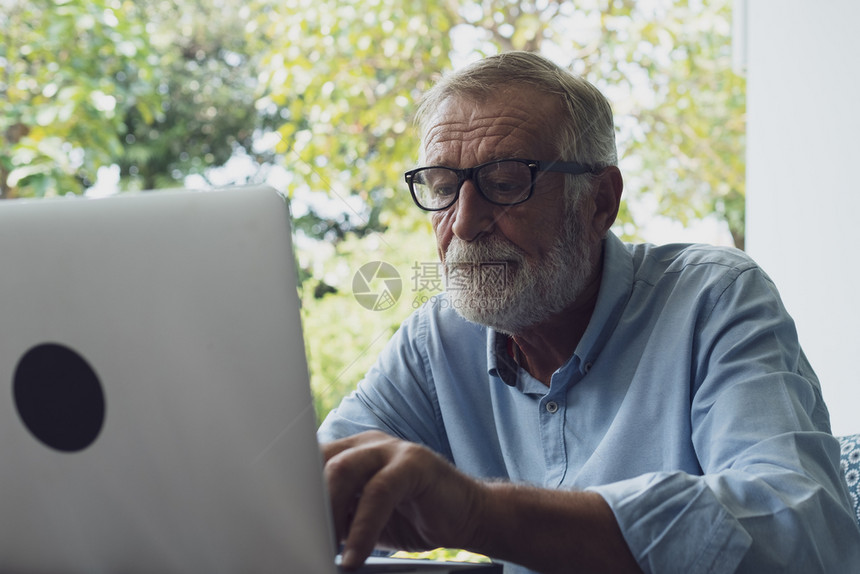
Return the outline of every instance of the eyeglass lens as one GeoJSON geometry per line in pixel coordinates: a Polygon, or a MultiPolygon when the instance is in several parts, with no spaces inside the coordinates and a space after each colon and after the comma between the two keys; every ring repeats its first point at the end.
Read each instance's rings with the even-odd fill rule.
{"type": "MultiPolygon", "coordinates": [[[[473,171],[472,179],[480,191],[488,200],[501,205],[508,205],[521,202],[529,196],[532,182],[532,171],[526,162],[515,160],[507,160],[482,165],[473,171]]],[[[461,178],[459,171],[443,167],[424,168],[415,173],[412,183],[415,196],[421,207],[432,209],[442,209],[453,203],[460,187],[467,177],[461,178]]]]}

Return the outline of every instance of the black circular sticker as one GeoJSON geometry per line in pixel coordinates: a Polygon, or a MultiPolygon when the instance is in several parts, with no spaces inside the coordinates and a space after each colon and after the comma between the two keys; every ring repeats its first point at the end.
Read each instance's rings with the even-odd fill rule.
{"type": "Polygon", "coordinates": [[[27,429],[40,441],[51,448],[66,452],[76,452],[89,447],[98,437],[105,419],[105,398],[101,384],[95,372],[83,357],[68,347],[53,343],[46,343],[35,346],[25,353],[19,361],[14,374],[13,385],[14,401],[19,415],[27,429]]]}

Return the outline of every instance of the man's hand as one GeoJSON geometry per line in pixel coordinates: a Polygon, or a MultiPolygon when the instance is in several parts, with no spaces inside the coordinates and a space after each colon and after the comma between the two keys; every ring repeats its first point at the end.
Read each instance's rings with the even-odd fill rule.
{"type": "Polygon", "coordinates": [[[482,482],[467,476],[430,450],[376,431],[371,431],[322,445],[337,538],[344,543],[343,564],[348,569],[360,567],[377,544],[397,549],[418,550],[440,547],[462,548],[524,565],[539,572],[640,572],[639,568],[624,540],[611,510],[601,496],[592,492],[550,490],[502,482],[482,482]]]}
{"type": "Polygon", "coordinates": [[[424,447],[397,439],[378,431],[371,431],[322,445],[326,477],[330,492],[336,535],[339,541],[344,542],[343,564],[347,569],[359,567],[377,544],[398,549],[421,550],[445,546],[464,548],[478,545],[480,511],[486,495],[484,485],[458,471],[444,459],[424,447]]]}

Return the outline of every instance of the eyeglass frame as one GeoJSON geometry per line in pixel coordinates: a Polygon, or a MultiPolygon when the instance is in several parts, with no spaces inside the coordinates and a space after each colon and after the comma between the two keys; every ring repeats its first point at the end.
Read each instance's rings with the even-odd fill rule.
{"type": "Polygon", "coordinates": [[[599,173],[599,168],[574,162],[558,161],[545,162],[520,158],[505,158],[490,161],[472,167],[461,169],[438,165],[419,167],[404,173],[405,180],[408,186],[414,202],[422,210],[432,212],[448,209],[458,200],[461,188],[465,182],[471,180],[481,197],[492,204],[507,207],[522,204],[533,196],[538,172],[553,172],[574,175],[581,175],[587,173],[599,173]],[[528,195],[523,198],[512,203],[500,203],[489,198],[481,188],[474,176],[475,172],[489,165],[511,161],[516,161],[524,164],[530,169],[531,177],[528,195]],[[430,208],[423,206],[418,200],[414,188],[414,176],[421,171],[440,168],[448,170],[456,174],[458,179],[457,188],[450,203],[442,207],[430,208]]]}

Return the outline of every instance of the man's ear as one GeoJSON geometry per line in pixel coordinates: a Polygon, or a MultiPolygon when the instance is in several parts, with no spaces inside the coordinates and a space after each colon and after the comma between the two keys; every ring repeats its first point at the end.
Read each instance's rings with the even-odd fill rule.
{"type": "Polygon", "coordinates": [[[594,200],[594,214],[591,222],[592,230],[598,239],[602,239],[614,223],[618,213],[623,189],[623,180],[619,169],[615,166],[608,166],[601,171],[595,183],[594,200]]]}

